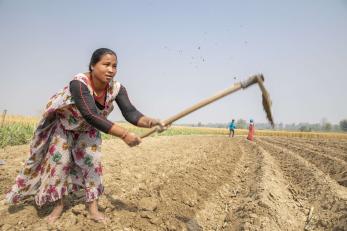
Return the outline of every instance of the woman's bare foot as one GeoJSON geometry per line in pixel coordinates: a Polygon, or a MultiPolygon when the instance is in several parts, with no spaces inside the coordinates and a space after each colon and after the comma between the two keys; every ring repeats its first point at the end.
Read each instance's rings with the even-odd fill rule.
{"type": "Polygon", "coordinates": [[[60,216],[63,211],[64,207],[64,204],[62,199],[58,201],[57,202],[53,210],[52,211],[45,219],[46,220],[48,224],[53,224],[60,216]]]}
{"type": "Polygon", "coordinates": [[[98,211],[98,207],[97,200],[94,200],[94,201],[87,203],[88,208],[89,212],[90,219],[94,220],[96,222],[103,223],[107,223],[107,219],[106,216],[102,213],[98,211]]]}

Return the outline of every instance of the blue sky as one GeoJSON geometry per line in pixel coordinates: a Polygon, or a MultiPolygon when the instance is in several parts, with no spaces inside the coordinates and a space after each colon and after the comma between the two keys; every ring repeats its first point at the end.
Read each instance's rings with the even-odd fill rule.
{"type": "MultiPolygon", "coordinates": [[[[162,1],[156,0],[128,1],[37,1],[0,0],[0,63],[1,67],[0,110],[7,109],[9,114],[39,115],[50,96],[67,84],[74,74],[86,71],[92,51],[100,47],[111,48],[117,52],[119,61],[117,79],[125,86],[134,105],[145,114],[158,118],[165,119],[255,73],[263,73],[266,79],[265,83],[273,100],[273,113],[276,122],[292,123],[303,122],[320,122],[323,117],[334,124],[347,117],[346,101],[347,97],[347,0],[325,1],[162,1]]],[[[262,109],[260,91],[256,86],[247,90],[235,93],[180,120],[179,123],[204,122],[227,122],[234,118],[253,119],[257,122],[265,122],[265,115],[262,109]]],[[[114,121],[122,118],[117,108],[110,117],[114,121]]]]}

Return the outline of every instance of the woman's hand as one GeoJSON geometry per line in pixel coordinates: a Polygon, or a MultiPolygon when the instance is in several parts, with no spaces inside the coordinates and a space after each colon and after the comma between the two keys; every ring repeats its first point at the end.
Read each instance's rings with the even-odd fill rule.
{"type": "Polygon", "coordinates": [[[141,139],[136,134],[128,132],[125,132],[122,136],[121,138],[128,146],[133,147],[141,143],[141,139]]]}
{"type": "Polygon", "coordinates": [[[169,127],[163,123],[163,122],[158,119],[156,119],[146,116],[142,116],[137,123],[137,126],[147,128],[151,128],[156,127],[157,132],[162,132],[164,131],[169,127]]]}
{"type": "Polygon", "coordinates": [[[166,130],[167,130],[168,126],[164,126],[166,125],[161,121],[158,119],[151,119],[153,118],[149,119],[150,123],[149,121],[149,128],[156,127],[156,131],[160,133],[166,130]]]}
{"type": "Polygon", "coordinates": [[[130,132],[114,123],[108,132],[108,134],[110,134],[118,137],[122,139],[128,146],[132,147],[137,145],[141,143],[141,138],[139,137],[135,134],[130,132]]]}

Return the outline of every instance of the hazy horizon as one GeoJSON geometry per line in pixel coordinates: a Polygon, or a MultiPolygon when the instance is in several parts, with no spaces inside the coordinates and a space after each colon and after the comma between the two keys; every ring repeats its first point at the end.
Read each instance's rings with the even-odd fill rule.
{"type": "MultiPolygon", "coordinates": [[[[127,88],[131,101],[143,113],[156,118],[165,119],[253,74],[264,73],[265,84],[272,98],[274,123],[320,123],[323,118],[334,125],[347,118],[346,100],[347,96],[347,2],[342,0],[328,1],[291,1],[281,2],[270,0],[260,2],[248,1],[123,1],[69,1],[49,2],[41,0],[26,1],[12,0],[0,0],[0,61],[1,65],[0,110],[8,109],[8,114],[39,115],[49,98],[57,91],[67,85],[75,74],[87,71],[90,55],[96,48],[107,47],[116,51],[119,61],[117,79],[127,88]]],[[[232,119],[253,119],[257,122],[267,122],[262,108],[261,94],[257,86],[232,94],[176,122],[180,124],[189,123],[227,123],[232,119]]],[[[109,118],[113,120],[124,120],[117,106],[109,118]]]]}

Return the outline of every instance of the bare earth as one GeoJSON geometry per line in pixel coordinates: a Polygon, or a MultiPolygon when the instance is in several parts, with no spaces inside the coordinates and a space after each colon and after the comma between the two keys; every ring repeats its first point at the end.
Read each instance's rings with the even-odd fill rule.
{"type": "Polygon", "coordinates": [[[174,136],[146,138],[139,147],[129,148],[119,140],[108,140],[103,143],[104,182],[107,192],[99,199],[100,208],[109,218],[108,224],[95,223],[89,219],[84,207],[83,193],[71,195],[68,199],[66,209],[61,218],[52,226],[46,225],[44,218],[52,208],[50,204],[38,210],[31,200],[15,206],[5,206],[3,193],[14,183],[14,179],[27,156],[28,145],[8,147],[0,151],[0,159],[5,160],[6,164],[0,166],[0,229],[7,230],[222,230],[347,230],[347,141],[310,140],[306,139],[265,137],[257,138],[255,142],[249,142],[243,137],[230,138],[222,136],[174,136]]]}

